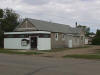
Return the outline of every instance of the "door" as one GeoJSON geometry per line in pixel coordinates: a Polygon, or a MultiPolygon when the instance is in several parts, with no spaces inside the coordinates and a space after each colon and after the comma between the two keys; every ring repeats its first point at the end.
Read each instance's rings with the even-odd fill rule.
{"type": "Polygon", "coordinates": [[[72,40],[69,40],[68,45],[69,48],[72,48],[72,40]]]}
{"type": "Polygon", "coordinates": [[[37,37],[31,37],[31,46],[32,50],[33,48],[37,48],[37,37]]]}

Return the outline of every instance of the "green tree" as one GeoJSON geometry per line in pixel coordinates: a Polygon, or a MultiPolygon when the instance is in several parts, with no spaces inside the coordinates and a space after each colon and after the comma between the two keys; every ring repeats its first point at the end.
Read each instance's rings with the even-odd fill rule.
{"type": "Polygon", "coordinates": [[[13,31],[15,27],[19,24],[18,19],[19,19],[19,15],[16,13],[11,9],[7,9],[9,8],[6,9],[2,10],[4,9],[0,9],[0,18],[4,18],[2,19],[0,19],[0,47],[3,47],[3,36],[4,38],[3,32],[9,32],[13,31]]]}
{"type": "Polygon", "coordinates": [[[93,39],[92,42],[93,45],[100,45],[100,30],[97,30],[96,35],[93,39]]]}
{"type": "Polygon", "coordinates": [[[4,20],[2,22],[2,28],[4,32],[9,32],[13,31],[13,29],[20,23],[18,21],[19,15],[16,13],[11,9],[5,9],[4,12],[5,16],[4,14],[4,20]]]}
{"type": "Polygon", "coordinates": [[[4,10],[0,9],[0,18],[4,17],[3,16],[3,11],[4,10]]]}
{"type": "Polygon", "coordinates": [[[3,45],[3,32],[1,26],[1,24],[3,16],[3,9],[0,9],[0,47],[4,46],[3,45]]]}
{"type": "Polygon", "coordinates": [[[85,33],[85,36],[89,36],[91,34],[90,29],[90,28],[86,26],[78,25],[77,28],[81,28],[85,33]]]}

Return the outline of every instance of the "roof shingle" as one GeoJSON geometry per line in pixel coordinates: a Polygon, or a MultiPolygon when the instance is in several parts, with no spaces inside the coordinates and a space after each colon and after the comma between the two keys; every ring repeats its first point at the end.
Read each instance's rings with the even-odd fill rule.
{"type": "Polygon", "coordinates": [[[27,20],[31,22],[38,30],[46,31],[55,32],[68,33],[78,33],[76,34],[80,33],[80,30],[77,28],[69,27],[71,26],[67,25],[55,23],[44,21],[33,19],[27,18],[27,20]]]}

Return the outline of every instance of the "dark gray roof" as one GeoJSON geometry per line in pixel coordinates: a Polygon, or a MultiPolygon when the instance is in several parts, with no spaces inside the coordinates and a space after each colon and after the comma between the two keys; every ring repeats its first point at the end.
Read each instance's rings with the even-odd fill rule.
{"type": "Polygon", "coordinates": [[[31,22],[38,30],[42,30],[46,31],[55,32],[68,33],[80,33],[80,30],[76,28],[71,27],[68,25],[61,24],[55,23],[44,21],[33,19],[27,18],[27,20],[31,22]]]}

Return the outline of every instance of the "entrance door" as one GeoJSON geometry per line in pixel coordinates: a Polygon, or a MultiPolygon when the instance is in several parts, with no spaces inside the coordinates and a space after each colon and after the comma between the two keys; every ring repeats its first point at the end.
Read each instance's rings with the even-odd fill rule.
{"type": "Polygon", "coordinates": [[[69,40],[68,45],[69,48],[72,48],[72,40],[69,40]]]}
{"type": "Polygon", "coordinates": [[[37,37],[31,37],[31,48],[37,48],[37,37]]]}

